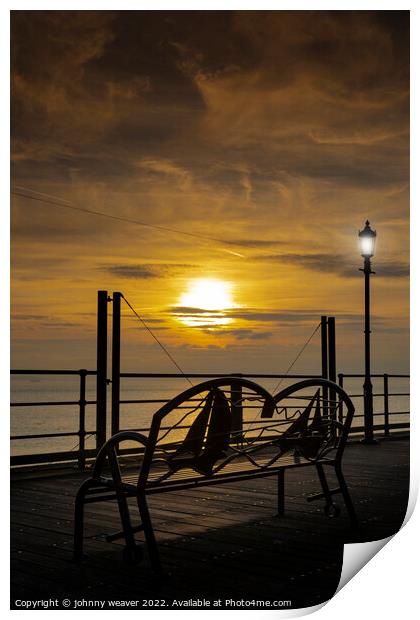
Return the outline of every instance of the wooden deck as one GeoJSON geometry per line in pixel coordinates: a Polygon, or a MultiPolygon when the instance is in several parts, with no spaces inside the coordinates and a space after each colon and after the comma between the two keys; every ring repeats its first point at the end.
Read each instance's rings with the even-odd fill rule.
{"type": "Polygon", "coordinates": [[[16,608],[15,600],[57,600],[59,609],[63,599],[84,601],[84,609],[109,608],[108,600],[133,601],[133,608],[165,606],[173,609],[173,601],[187,601],[190,608],[198,598],[220,608],[243,609],[270,608],[260,603],[255,605],[251,601],[291,601],[291,607],[309,606],[322,602],[333,595],[340,579],[343,543],[379,539],[395,533],[403,521],[407,504],[409,480],[409,440],[383,440],[378,446],[349,445],[344,456],[344,471],[361,523],[360,531],[355,535],[350,532],[345,509],[336,520],[324,517],[322,502],[306,503],[306,496],[320,489],[314,468],[304,468],[286,472],[286,516],[276,517],[276,478],[268,478],[149,497],[150,507],[163,563],[169,574],[163,582],[157,582],[151,572],[147,561],[135,568],[123,564],[121,556],[122,542],[105,543],[104,534],[120,529],[116,507],[110,503],[86,506],[86,551],[89,557],[81,564],[72,563],[73,498],[80,481],[86,476],[74,473],[63,475],[20,474],[12,476],[11,524],[12,530],[12,608],[16,608]],[[247,606],[235,607],[225,601],[248,601],[247,606]]]}

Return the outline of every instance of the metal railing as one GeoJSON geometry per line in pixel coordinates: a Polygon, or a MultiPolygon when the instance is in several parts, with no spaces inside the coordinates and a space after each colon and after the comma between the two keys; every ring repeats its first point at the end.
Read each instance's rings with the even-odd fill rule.
{"type": "MultiPolygon", "coordinates": [[[[49,407],[53,406],[64,407],[78,407],[78,428],[73,431],[11,435],[12,442],[27,440],[60,438],[67,437],[78,437],[77,446],[71,450],[31,453],[11,456],[11,466],[17,466],[47,463],[61,463],[76,462],[79,469],[85,469],[86,460],[95,457],[96,449],[86,449],[86,436],[98,436],[98,428],[86,430],[86,407],[96,405],[97,401],[86,399],[86,380],[88,376],[96,376],[97,372],[93,370],[82,369],[76,370],[34,370],[11,370],[11,375],[42,376],[79,376],[78,400],[74,400],[15,402],[10,403],[12,408],[25,407],[49,407]]],[[[383,378],[383,393],[374,393],[374,397],[383,397],[384,412],[374,412],[374,418],[382,417],[383,423],[374,424],[374,431],[383,431],[384,436],[389,437],[392,431],[401,431],[409,428],[409,422],[391,421],[394,416],[409,416],[409,411],[390,411],[390,397],[409,396],[409,392],[390,392],[389,387],[389,380],[397,378],[408,379],[410,375],[394,374],[374,374],[371,378],[383,378]]],[[[267,374],[263,373],[247,374],[239,373],[235,374],[193,373],[186,375],[191,379],[209,379],[222,376],[227,377],[241,377],[251,379],[295,380],[313,378],[321,378],[321,375],[301,375],[267,374]]],[[[186,377],[178,373],[121,373],[120,377],[126,379],[182,379],[186,377]]],[[[123,399],[119,401],[121,405],[136,404],[153,404],[160,405],[166,403],[169,399],[123,399]]],[[[349,379],[363,378],[362,374],[345,374],[341,373],[337,375],[339,385],[346,390],[345,381],[349,379]]],[[[356,425],[351,428],[351,433],[356,435],[363,432],[364,425],[356,425]]],[[[363,412],[358,412],[357,407],[354,419],[363,419],[363,412]]],[[[135,429],[139,432],[148,433],[149,426],[135,429]]],[[[106,418],[99,431],[106,434],[106,418]]],[[[348,393],[351,398],[360,398],[364,395],[348,393]]]]}
{"type": "MultiPolygon", "coordinates": [[[[390,411],[390,397],[409,397],[411,392],[391,392],[389,388],[389,383],[390,379],[410,379],[410,374],[397,374],[386,373],[382,374],[371,374],[371,379],[382,379],[383,383],[383,392],[373,392],[373,399],[383,398],[383,411],[374,411],[373,416],[374,420],[383,417],[383,423],[374,423],[373,431],[383,431],[384,437],[389,437],[392,430],[405,430],[410,428],[409,416],[410,410],[396,411],[390,411]],[[408,421],[401,421],[391,422],[390,420],[395,416],[406,416],[408,421]]],[[[337,376],[339,385],[345,389],[345,379],[364,379],[364,374],[357,374],[339,373],[337,376]]],[[[364,425],[358,426],[353,425],[351,429],[351,434],[364,433],[364,425]]],[[[363,393],[355,393],[347,392],[352,399],[358,398],[363,399],[363,393]]],[[[362,410],[359,414],[356,406],[356,412],[353,420],[365,418],[362,410]]]]}
{"type": "MultiPolygon", "coordinates": [[[[384,437],[389,437],[392,430],[402,431],[410,428],[410,421],[403,422],[400,420],[396,422],[390,422],[394,416],[405,416],[408,418],[410,414],[410,410],[402,411],[390,411],[390,397],[409,397],[411,392],[391,392],[389,388],[389,379],[409,379],[411,375],[405,374],[397,374],[386,373],[382,374],[371,374],[371,379],[382,379],[383,383],[383,392],[373,392],[373,398],[383,398],[383,411],[373,411],[373,419],[383,417],[383,424],[373,424],[373,431],[383,431],[384,437]]],[[[338,373],[338,384],[346,390],[345,379],[364,379],[364,375],[358,374],[338,373]]],[[[365,426],[352,426],[351,431],[352,434],[363,433],[365,426]]],[[[363,393],[355,393],[347,392],[352,399],[359,398],[363,399],[363,393]]],[[[356,412],[352,419],[364,419],[363,409],[359,414],[356,406],[356,412]]]]}
{"type": "Polygon", "coordinates": [[[58,452],[34,453],[23,455],[11,455],[11,465],[24,465],[51,462],[63,462],[71,460],[77,460],[78,466],[82,471],[85,467],[86,458],[95,455],[95,450],[86,450],[85,444],[87,435],[96,435],[96,429],[86,431],[86,406],[91,405],[96,405],[96,400],[86,400],[86,376],[96,376],[96,371],[84,369],[74,370],[39,370],[13,369],[10,374],[32,376],[40,375],[47,376],[79,376],[79,396],[78,400],[11,402],[11,407],[51,407],[56,406],[63,407],[78,406],[78,430],[67,432],[56,432],[37,434],[29,434],[11,435],[11,441],[17,441],[50,438],[67,437],[78,437],[78,451],[69,450],[58,452]]]}

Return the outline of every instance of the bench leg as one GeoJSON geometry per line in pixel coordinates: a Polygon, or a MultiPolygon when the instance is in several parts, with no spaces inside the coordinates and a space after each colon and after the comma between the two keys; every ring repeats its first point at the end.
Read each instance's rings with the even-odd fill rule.
{"type": "Polygon", "coordinates": [[[332,497],[330,492],[330,488],[328,485],[327,477],[326,477],[324,469],[321,464],[316,463],[316,469],[318,473],[319,482],[321,483],[321,487],[323,495],[324,495],[327,509],[333,504],[332,497]]]}
{"type": "Polygon", "coordinates": [[[278,515],[280,516],[284,515],[285,509],[285,470],[278,471],[278,515]]]}
{"type": "Polygon", "coordinates": [[[127,498],[124,492],[120,489],[116,489],[117,500],[120,516],[123,533],[126,545],[126,548],[128,553],[132,552],[134,558],[136,547],[136,542],[134,536],[133,529],[131,523],[127,498]]]}
{"type": "Polygon", "coordinates": [[[137,501],[140,515],[143,526],[144,532],[150,560],[153,571],[158,575],[162,575],[162,569],[159,554],[152,524],[146,499],[144,495],[137,495],[137,501]]]}
{"type": "Polygon", "coordinates": [[[91,480],[87,479],[80,487],[77,493],[75,501],[74,526],[74,547],[73,556],[75,561],[80,561],[83,556],[83,546],[84,524],[84,506],[85,496],[87,491],[91,485],[91,480]]]}
{"type": "Polygon", "coordinates": [[[358,526],[358,521],[357,517],[350,494],[341,468],[341,464],[335,464],[335,470],[337,478],[341,491],[346,508],[347,509],[351,524],[352,527],[357,528],[358,526]]]}

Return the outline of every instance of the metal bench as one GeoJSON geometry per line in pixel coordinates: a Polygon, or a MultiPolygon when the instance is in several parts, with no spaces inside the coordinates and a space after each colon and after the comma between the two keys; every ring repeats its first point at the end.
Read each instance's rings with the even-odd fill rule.
{"type": "Polygon", "coordinates": [[[125,538],[124,556],[128,562],[137,563],[142,557],[142,546],[136,543],[134,534],[143,530],[150,561],[155,573],[162,570],[147,501],[148,495],[276,475],[278,482],[278,515],[284,514],[284,481],[286,469],[307,466],[315,466],[321,485],[321,493],[309,496],[308,500],[325,499],[325,511],[328,516],[338,516],[339,510],[332,500],[335,494],[341,494],[353,527],[357,525],[357,519],[342,471],[341,462],[355,407],[342,387],[323,379],[309,379],[287,387],[273,397],[264,388],[253,382],[239,377],[223,377],[199,384],[178,395],[154,414],[148,437],[133,431],[122,431],[110,438],[99,451],[90,476],[81,486],[75,499],[74,553],[76,561],[83,557],[84,504],[113,500],[117,501],[123,530],[107,536],[107,541],[125,538]],[[136,498],[141,524],[132,527],[127,500],[130,496],[136,498]],[[330,490],[324,467],[334,468],[339,486],[330,490]],[[130,442],[130,449],[122,451],[121,442],[130,442]]]}

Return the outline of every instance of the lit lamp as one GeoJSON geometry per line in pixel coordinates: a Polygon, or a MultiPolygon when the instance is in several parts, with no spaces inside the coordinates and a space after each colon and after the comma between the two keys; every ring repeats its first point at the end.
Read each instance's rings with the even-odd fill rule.
{"type": "Polygon", "coordinates": [[[364,436],[363,443],[372,445],[377,443],[374,438],[373,427],[373,393],[371,380],[370,361],[370,274],[375,273],[371,269],[371,259],[374,254],[376,239],[376,231],[371,229],[369,221],[366,221],[364,229],[358,233],[361,254],[364,259],[364,266],[361,270],[365,276],[365,376],[363,388],[364,404],[364,436]]]}
{"type": "Polygon", "coordinates": [[[365,259],[369,260],[374,254],[375,245],[376,241],[376,231],[371,230],[369,221],[367,220],[365,224],[365,228],[361,231],[359,231],[359,238],[361,254],[365,259]]]}

